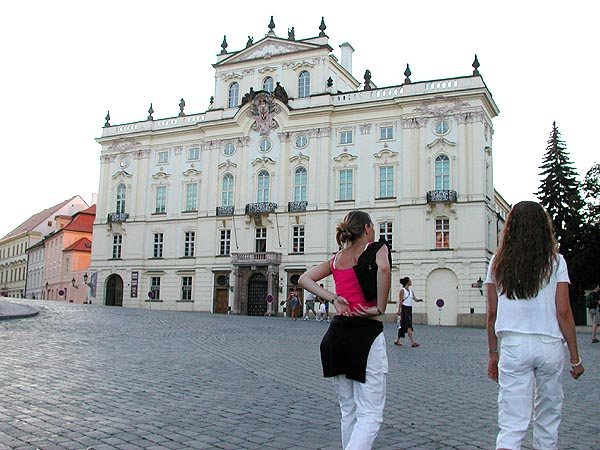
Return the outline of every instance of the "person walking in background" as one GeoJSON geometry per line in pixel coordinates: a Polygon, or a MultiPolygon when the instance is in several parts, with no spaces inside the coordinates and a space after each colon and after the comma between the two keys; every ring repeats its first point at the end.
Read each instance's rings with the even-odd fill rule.
{"type": "Polygon", "coordinates": [[[304,320],[310,320],[310,312],[311,310],[314,316],[315,316],[315,320],[318,318],[317,314],[314,307],[316,296],[310,292],[306,290],[305,297],[305,313],[303,319],[304,320]]]}
{"type": "Polygon", "coordinates": [[[501,242],[496,254],[490,262],[486,279],[488,300],[487,327],[489,351],[488,376],[499,383],[498,408],[498,422],[500,430],[496,442],[496,449],[520,449],[534,410],[533,437],[533,448],[549,450],[557,449],[558,431],[562,413],[563,391],[562,377],[565,364],[564,340],[570,355],[571,376],[576,380],[583,374],[584,368],[578,352],[574,320],[569,301],[568,286],[570,282],[565,259],[557,251],[558,246],[554,236],[551,219],[541,205],[525,200],[516,204],[508,214],[501,242]]]}
{"type": "Polygon", "coordinates": [[[600,322],[600,285],[596,284],[593,290],[588,295],[588,305],[589,310],[592,320],[592,343],[598,343],[599,341],[597,338],[597,329],[600,322]]]}
{"type": "Polygon", "coordinates": [[[290,306],[291,313],[290,316],[292,320],[297,320],[298,306],[299,308],[300,303],[298,294],[297,290],[294,286],[289,293],[288,299],[290,306]]]}
{"type": "Polygon", "coordinates": [[[399,306],[398,313],[400,320],[398,331],[398,336],[394,344],[398,346],[402,346],[402,339],[407,333],[412,347],[418,347],[421,345],[415,341],[413,333],[414,333],[412,319],[412,308],[414,302],[423,302],[423,299],[417,299],[411,289],[412,283],[409,277],[405,277],[399,280],[403,287],[401,289],[399,295],[399,306]]]}
{"type": "Polygon", "coordinates": [[[383,420],[383,412],[386,396],[386,375],[389,370],[381,316],[386,309],[391,279],[391,259],[387,246],[373,242],[375,232],[370,216],[363,211],[350,211],[336,229],[336,239],[339,246],[344,248],[332,258],[310,269],[300,277],[299,283],[305,289],[314,293],[324,301],[331,301],[336,309],[336,313],[320,345],[324,376],[333,378],[341,411],[341,428],[342,448],[347,449],[366,450],[371,449],[383,420]],[[354,270],[362,253],[370,256],[374,250],[373,258],[376,265],[376,298],[365,298],[361,282],[354,270]],[[333,275],[336,288],[335,295],[316,283],[329,275],[333,275]]]}

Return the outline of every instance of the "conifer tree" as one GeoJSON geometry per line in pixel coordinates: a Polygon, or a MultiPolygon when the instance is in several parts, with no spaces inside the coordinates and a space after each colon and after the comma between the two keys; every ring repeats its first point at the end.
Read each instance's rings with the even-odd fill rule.
{"type": "Polygon", "coordinates": [[[556,122],[553,122],[552,129],[540,169],[542,169],[540,174],[542,181],[537,193],[540,203],[546,208],[552,219],[555,231],[560,247],[560,252],[567,258],[578,250],[580,246],[582,219],[581,212],[584,204],[579,191],[579,183],[577,179],[577,173],[571,163],[565,142],[561,138],[556,122]]]}

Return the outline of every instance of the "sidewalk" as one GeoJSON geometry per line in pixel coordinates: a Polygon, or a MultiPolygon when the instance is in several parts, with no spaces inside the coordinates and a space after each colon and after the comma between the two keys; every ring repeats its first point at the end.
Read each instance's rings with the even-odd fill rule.
{"type": "Polygon", "coordinates": [[[40,310],[27,305],[19,304],[8,302],[6,298],[2,297],[0,299],[0,320],[19,319],[23,318],[32,317],[38,314],[40,310]]]}

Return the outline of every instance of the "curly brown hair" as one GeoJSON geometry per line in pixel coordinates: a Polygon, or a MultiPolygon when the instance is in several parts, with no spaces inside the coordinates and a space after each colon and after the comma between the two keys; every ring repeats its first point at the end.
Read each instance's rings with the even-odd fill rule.
{"type": "Polygon", "coordinates": [[[507,218],[503,233],[503,237],[496,254],[492,267],[496,285],[508,299],[530,299],[536,296],[540,288],[549,281],[553,268],[553,263],[557,256],[557,242],[554,236],[552,222],[549,215],[542,206],[535,202],[529,201],[522,201],[513,206],[507,218]]]}

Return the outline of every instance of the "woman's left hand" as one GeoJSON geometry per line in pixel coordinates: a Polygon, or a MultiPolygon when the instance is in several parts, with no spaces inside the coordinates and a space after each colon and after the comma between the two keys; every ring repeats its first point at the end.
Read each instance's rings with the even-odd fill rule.
{"type": "Polygon", "coordinates": [[[370,317],[379,316],[379,312],[376,306],[374,307],[366,307],[363,305],[358,305],[355,310],[350,314],[354,316],[366,317],[370,317]]]}
{"type": "Polygon", "coordinates": [[[499,357],[498,353],[490,353],[489,355],[488,368],[488,377],[493,380],[493,381],[498,382],[498,367],[499,357]]]}

